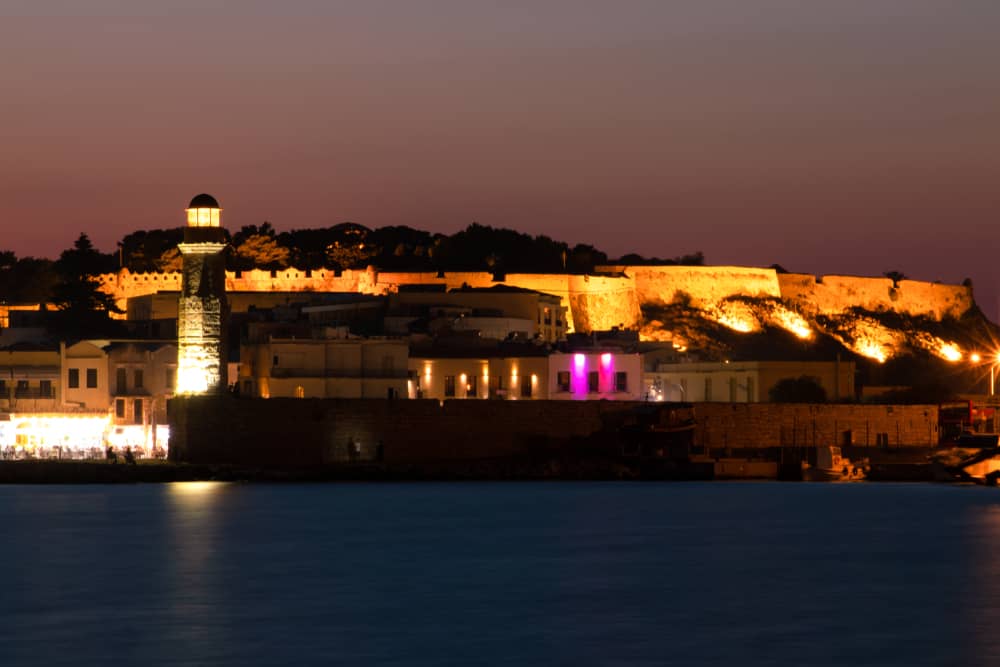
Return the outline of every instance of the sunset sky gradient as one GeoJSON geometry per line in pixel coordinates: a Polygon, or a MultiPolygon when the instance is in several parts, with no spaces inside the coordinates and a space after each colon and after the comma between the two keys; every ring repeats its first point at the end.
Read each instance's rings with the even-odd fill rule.
{"type": "Polygon", "coordinates": [[[671,256],[702,250],[710,264],[781,265],[800,272],[877,275],[895,269],[915,278],[956,282],[971,276],[986,314],[996,318],[1000,268],[996,255],[1000,202],[1000,6],[996,0],[416,0],[266,0],[0,0],[0,249],[53,258],[84,230],[106,251],[133,229],[180,226],[188,198],[205,190],[220,199],[228,228],[269,220],[279,231],[353,221],[372,227],[399,224],[450,234],[473,221],[600,247],[607,252],[671,256]]]}

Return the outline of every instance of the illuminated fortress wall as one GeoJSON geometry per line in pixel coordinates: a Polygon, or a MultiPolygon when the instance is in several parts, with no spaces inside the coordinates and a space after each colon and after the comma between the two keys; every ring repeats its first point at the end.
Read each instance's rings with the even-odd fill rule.
{"type": "Polygon", "coordinates": [[[639,304],[670,303],[682,295],[690,296],[692,305],[702,307],[715,304],[727,297],[735,295],[762,297],[780,297],[780,287],[774,269],[726,266],[630,266],[616,265],[598,267],[599,270],[611,273],[622,273],[634,279],[636,298],[639,304]]]}
{"type": "Polygon", "coordinates": [[[803,312],[814,314],[832,315],[853,307],[860,307],[874,312],[882,309],[914,315],[923,315],[939,320],[945,317],[959,317],[974,305],[972,287],[908,280],[901,280],[896,288],[889,278],[841,276],[823,276],[819,278],[809,274],[779,274],[777,278],[781,288],[781,296],[798,305],[803,312]]]}
{"type": "MultiPolygon", "coordinates": [[[[226,272],[227,291],[342,292],[384,294],[398,291],[400,284],[445,285],[447,289],[463,287],[489,287],[499,284],[531,289],[559,296],[567,307],[570,331],[604,330],[614,326],[637,327],[641,318],[640,307],[645,304],[668,303],[685,294],[695,307],[710,307],[731,296],[781,297],[808,314],[835,314],[856,306],[872,310],[885,309],[939,319],[946,316],[959,316],[974,304],[971,287],[904,280],[895,289],[887,278],[780,274],[769,268],[694,266],[613,266],[599,267],[603,275],[535,274],[507,274],[504,282],[497,283],[490,272],[394,272],[380,272],[370,267],[365,270],[345,270],[339,274],[330,270],[305,271],[301,270],[226,272]]],[[[126,298],[162,291],[180,291],[181,273],[132,273],[125,269],[101,277],[104,290],[113,295],[123,310],[126,298]]]]}

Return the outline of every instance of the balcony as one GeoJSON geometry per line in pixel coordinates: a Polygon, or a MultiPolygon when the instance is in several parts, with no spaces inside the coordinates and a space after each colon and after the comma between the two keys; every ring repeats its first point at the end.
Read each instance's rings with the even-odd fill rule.
{"type": "Polygon", "coordinates": [[[303,368],[271,367],[270,376],[274,378],[339,378],[362,379],[400,379],[404,380],[408,378],[408,369],[389,370],[377,369],[315,369],[303,368]]]}
{"type": "MultiPolygon", "coordinates": [[[[15,399],[52,399],[56,397],[55,387],[41,388],[43,387],[15,387],[12,392],[15,399]]],[[[7,393],[11,393],[9,389],[7,393]]]]}

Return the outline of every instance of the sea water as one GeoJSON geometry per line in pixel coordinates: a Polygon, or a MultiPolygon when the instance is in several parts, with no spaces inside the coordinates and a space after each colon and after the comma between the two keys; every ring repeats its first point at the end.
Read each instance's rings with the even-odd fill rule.
{"type": "Polygon", "coordinates": [[[239,484],[205,483],[105,486],[0,486],[0,665],[897,665],[1000,664],[1000,489],[935,485],[771,483],[573,483],[239,484]]]}

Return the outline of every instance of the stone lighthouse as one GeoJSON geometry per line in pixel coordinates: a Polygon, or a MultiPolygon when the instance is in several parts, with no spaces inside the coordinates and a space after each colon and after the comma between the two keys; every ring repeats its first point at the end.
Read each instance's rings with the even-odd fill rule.
{"type": "Polygon", "coordinates": [[[220,393],[227,388],[225,335],[228,310],[225,293],[225,264],[223,252],[227,244],[224,231],[221,226],[221,208],[215,198],[207,194],[200,194],[192,199],[187,209],[187,222],[182,243],[178,245],[183,261],[181,292],[178,313],[178,364],[176,393],[190,395],[220,393]]]}

